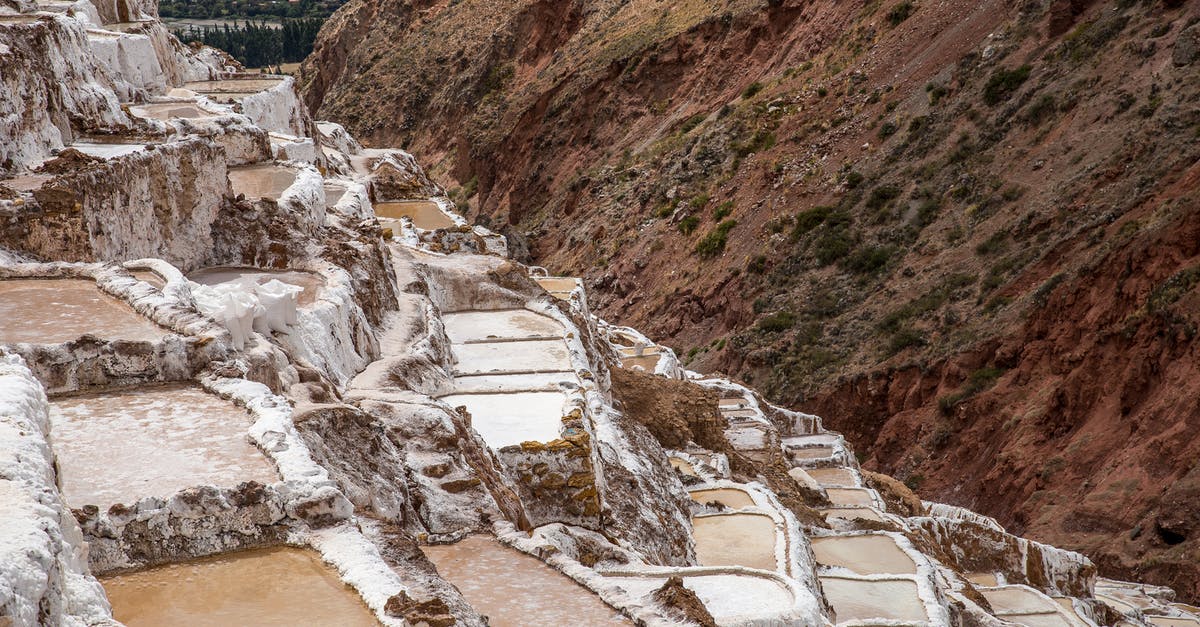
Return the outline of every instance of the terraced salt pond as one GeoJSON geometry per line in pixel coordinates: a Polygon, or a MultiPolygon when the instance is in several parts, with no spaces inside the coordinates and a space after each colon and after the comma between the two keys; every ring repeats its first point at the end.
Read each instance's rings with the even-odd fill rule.
{"type": "Polygon", "coordinates": [[[267,484],[279,480],[273,465],[246,437],[252,419],[244,409],[194,386],[162,386],[119,392],[56,398],[51,401],[51,441],[58,460],[63,494],[70,506],[96,505],[104,509],[115,503],[131,504],[145,496],[168,497],[185,488],[207,484],[230,487],[252,480],[267,484]]]}
{"type": "Polygon", "coordinates": [[[517,445],[525,441],[547,442],[559,438],[562,425],[563,408],[566,397],[561,392],[514,392],[493,394],[459,394],[447,396],[441,399],[452,407],[465,406],[472,417],[472,426],[492,448],[500,448],[511,445],[517,445]]]}
{"type": "Polygon", "coordinates": [[[691,499],[704,505],[714,501],[730,509],[740,509],[744,507],[750,507],[754,505],[753,500],[749,494],[743,490],[724,488],[696,490],[689,493],[691,499]]]}
{"type": "Polygon", "coordinates": [[[812,539],[811,544],[817,562],[822,565],[846,568],[860,575],[887,574],[916,574],[916,563],[902,550],[890,536],[871,534],[872,535],[820,537],[812,539]]]}
{"type": "MultiPolygon", "coordinates": [[[[726,574],[706,574],[683,576],[683,584],[699,597],[718,624],[727,624],[754,621],[759,618],[763,624],[772,624],[774,608],[789,607],[795,602],[791,592],[771,578],[726,574]]],[[[614,576],[607,578],[636,597],[648,599],[654,590],[662,586],[665,579],[657,577],[614,576]]]]}
{"type": "Polygon", "coordinates": [[[487,616],[492,627],[523,627],[535,625],[630,625],[630,621],[601,601],[599,597],[538,560],[501,544],[493,538],[476,535],[467,537],[455,544],[427,546],[421,549],[435,565],[441,575],[457,587],[476,610],[487,616]]]}
{"type": "Polygon", "coordinates": [[[561,340],[563,333],[562,326],[552,318],[523,309],[491,310],[469,311],[443,314],[442,318],[448,338],[454,343],[481,342],[502,339],[552,339],[561,340]]]}
{"type": "Polygon", "coordinates": [[[825,446],[812,447],[795,449],[788,450],[788,454],[794,459],[800,460],[817,459],[826,459],[833,455],[833,448],[825,446]]]}
{"type": "Polygon", "coordinates": [[[857,481],[852,471],[846,468],[840,467],[833,468],[814,468],[806,469],[807,474],[815,480],[820,486],[837,486],[852,487],[857,485],[857,481]]]}
{"type": "Polygon", "coordinates": [[[380,625],[355,591],[344,584],[332,570],[312,551],[293,548],[273,548],[234,553],[100,579],[113,607],[114,618],[130,627],[156,627],[166,625],[186,625],[190,627],[224,627],[229,625],[286,626],[297,625],[363,627],[380,625]]]}
{"type": "Polygon", "coordinates": [[[1057,612],[1058,608],[1057,604],[1047,597],[1023,586],[1004,586],[992,588],[982,588],[978,590],[986,598],[996,612],[1005,613],[1014,613],[1057,612]]]}
{"type": "Polygon", "coordinates": [[[769,516],[758,514],[723,514],[710,516],[698,516],[693,519],[693,532],[698,560],[702,566],[730,566],[735,565],[774,571],[777,567],[775,548],[777,537],[775,523],[769,516]]]}
{"type": "Polygon", "coordinates": [[[246,198],[259,199],[278,200],[286,189],[295,181],[297,173],[293,168],[274,164],[258,164],[228,168],[228,174],[233,194],[244,194],[246,198]]]}
{"type": "Polygon", "coordinates": [[[543,341],[527,341],[463,344],[454,344],[452,351],[457,360],[455,375],[475,375],[491,373],[538,372],[559,372],[572,370],[567,348],[563,340],[545,340],[543,341]]]}
{"type": "Polygon", "coordinates": [[[154,119],[166,122],[176,118],[191,119],[217,118],[219,114],[203,109],[194,103],[180,102],[164,102],[162,103],[152,103],[141,105],[130,106],[129,110],[135,116],[148,119],[154,119]]]}
{"type": "Polygon", "coordinates": [[[0,281],[0,344],[30,343],[51,344],[74,340],[87,333],[108,340],[153,341],[167,335],[166,331],[140,315],[125,303],[100,291],[93,281],[74,279],[15,279],[0,281]]]}
{"type": "Polygon", "coordinates": [[[842,508],[827,508],[817,510],[828,519],[857,520],[855,519],[880,522],[884,521],[883,517],[874,509],[867,507],[846,507],[842,508]]]}
{"type": "Polygon", "coordinates": [[[579,284],[579,279],[572,277],[537,277],[533,279],[544,289],[548,292],[554,293],[555,292],[568,293],[574,290],[579,284]]]}
{"type": "Polygon", "coordinates": [[[827,488],[826,492],[830,502],[836,506],[873,506],[875,503],[869,490],[860,488],[827,488]]]}
{"type": "Polygon", "coordinates": [[[379,202],[374,204],[375,213],[380,218],[395,220],[402,218],[409,218],[415,227],[425,230],[445,229],[457,226],[456,222],[442,210],[436,202],[425,200],[379,202]]]}
{"type": "Polygon", "coordinates": [[[909,621],[928,621],[928,616],[919,595],[915,582],[907,580],[887,580],[873,581],[824,576],[820,578],[825,597],[836,612],[838,624],[854,620],[887,619],[909,621]]]}
{"type": "Polygon", "coordinates": [[[669,457],[668,460],[671,466],[678,472],[684,475],[694,477],[698,477],[699,475],[692,464],[686,460],[673,457],[669,457]]]}
{"type": "Polygon", "coordinates": [[[620,360],[622,367],[628,369],[639,368],[649,373],[653,373],[662,356],[657,354],[650,355],[623,357],[620,360]]]}
{"type": "Polygon", "coordinates": [[[297,299],[298,306],[305,307],[315,303],[324,284],[324,279],[317,273],[293,270],[273,270],[245,267],[219,266],[197,270],[189,274],[188,279],[197,283],[211,286],[220,284],[233,283],[245,286],[247,290],[252,289],[254,285],[262,285],[274,280],[303,288],[297,299]]]}

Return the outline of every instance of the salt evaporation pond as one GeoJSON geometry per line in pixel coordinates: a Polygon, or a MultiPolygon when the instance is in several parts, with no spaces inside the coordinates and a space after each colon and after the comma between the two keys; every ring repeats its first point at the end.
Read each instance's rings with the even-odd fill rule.
{"type": "Polygon", "coordinates": [[[125,303],[100,291],[94,282],[89,280],[67,279],[15,279],[0,281],[0,344],[30,343],[51,344],[74,340],[87,333],[108,340],[153,341],[166,335],[166,331],[138,314],[125,303]]]}
{"type": "Polygon", "coordinates": [[[1029,588],[1021,586],[1005,586],[996,588],[980,588],[980,592],[988,601],[996,611],[1018,613],[1051,612],[1057,611],[1057,605],[1050,599],[1029,588]]]}
{"type": "Polygon", "coordinates": [[[227,170],[233,194],[244,194],[246,198],[259,198],[273,200],[278,200],[286,189],[292,185],[296,178],[297,172],[292,168],[285,166],[273,164],[259,164],[245,166],[231,167],[227,170]]]}
{"type": "Polygon", "coordinates": [[[409,218],[415,227],[425,230],[431,230],[451,228],[457,225],[455,221],[442,210],[436,202],[425,200],[417,200],[413,201],[403,201],[381,202],[374,203],[375,212],[378,217],[396,220],[403,218],[409,218]]]}
{"type": "Polygon", "coordinates": [[[537,341],[518,341],[487,343],[456,344],[451,348],[457,362],[455,369],[457,375],[466,375],[511,372],[558,372],[572,370],[566,343],[561,340],[539,340],[537,341]]]}
{"type": "Polygon", "coordinates": [[[835,467],[833,468],[818,468],[806,469],[806,471],[816,482],[822,486],[841,486],[852,487],[858,485],[854,475],[849,469],[842,467],[835,467]]]}
{"type": "Polygon", "coordinates": [[[789,449],[788,454],[794,459],[824,459],[832,456],[834,450],[830,447],[822,446],[813,447],[794,449],[789,449]]]}
{"type": "Polygon", "coordinates": [[[441,399],[452,407],[464,406],[471,415],[471,425],[493,449],[497,449],[527,441],[544,442],[558,439],[562,425],[563,407],[566,397],[561,392],[515,392],[494,394],[462,394],[446,396],[441,399]]]}
{"type": "Polygon", "coordinates": [[[563,328],[555,319],[523,309],[511,309],[509,310],[478,310],[443,314],[442,318],[447,335],[452,343],[478,342],[493,339],[560,339],[563,335],[563,328]]]}
{"type": "Polygon", "coordinates": [[[881,515],[874,509],[867,507],[846,507],[844,508],[829,508],[819,509],[818,512],[828,518],[847,520],[853,520],[857,519],[880,522],[884,521],[881,515]]]}
{"type": "Polygon", "coordinates": [[[910,621],[927,621],[928,617],[915,583],[908,580],[892,580],[872,581],[830,577],[820,577],[822,588],[826,598],[836,613],[838,624],[854,620],[888,619],[910,621]]]}
{"type": "Polygon", "coordinates": [[[578,279],[571,277],[538,277],[534,279],[536,283],[548,292],[561,292],[568,293],[574,290],[578,285],[578,279]]]}
{"type": "Polygon", "coordinates": [[[1000,617],[1006,621],[1027,627],[1077,627],[1077,623],[1075,623],[1058,613],[1039,613],[1035,614],[1010,614],[1000,617]]]}
{"type": "Polygon", "coordinates": [[[118,392],[57,398],[51,401],[51,441],[57,457],[64,497],[71,506],[96,505],[104,509],[115,503],[131,504],[145,496],[167,498],[184,488],[207,484],[230,487],[252,480],[267,484],[279,480],[272,464],[246,437],[252,419],[246,410],[194,386],[163,386],[118,392]]]}
{"type": "Polygon", "coordinates": [[[822,537],[812,538],[811,545],[817,562],[821,565],[843,567],[861,575],[884,574],[915,574],[917,570],[915,562],[898,546],[893,538],[888,535],[870,535],[822,537]]]}
{"type": "Polygon", "coordinates": [[[137,572],[102,578],[101,582],[113,607],[114,618],[129,627],[176,625],[192,627],[225,627],[229,625],[363,627],[380,625],[356,592],[350,588],[312,551],[285,547],[247,551],[153,568],[137,572]]]}
{"type": "Polygon", "coordinates": [[[230,267],[220,266],[201,269],[188,274],[188,279],[197,283],[210,286],[228,283],[235,283],[243,285],[249,290],[255,285],[262,285],[274,280],[303,288],[297,299],[298,307],[306,307],[316,302],[319,293],[324,284],[324,279],[317,273],[293,270],[273,270],[245,267],[230,267]]]}
{"type": "Polygon", "coordinates": [[[684,475],[695,477],[700,477],[692,464],[686,460],[673,457],[669,457],[668,460],[673,469],[684,475]]]}
{"type": "Polygon", "coordinates": [[[624,357],[620,360],[622,368],[630,369],[639,368],[650,373],[654,372],[662,356],[654,353],[650,355],[624,357]]]}
{"type": "Polygon", "coordinates": [[[195,119],[214,118],[220,115],[204,109],[193,103],[181,102],[164,102],[132,106],[129,109],[132,114],[138,117],[163,121],[180,118],[187,119],[195,119]]]}
{"type": "Polygon", "coordinates": [[[698,490],[690,492],[689,496],[695,501],[702,504],[707,504],[711,502],[716,502],[729,508],[734,509],[740,509],[744,507],[749,507],[754,505],[752,498],[745,490],[721,488],[719,489],[712,489],[698,490]]]}
{"type": "Polygon", "coordinates": [[[870,506],[874,505],[874,501],[869,490],[858,488],[827,488],[826,491],[829,501],[833,504],[839,506],[870,506]]]}
{"type": "Polygon", "coordinates": [[[777,533],[774,521],[770,517],[760,514],[726,514],[693,518],[693,533],[698,561],[702,566],[742,566],[774,571],[777,567],[775,550],[777,533]]]}
{"type": "MultiPolygon", "coordinates": [[[[776,608],[789,607],[795,602],[791,592],[774,580],[762,577],[728,574],[683,576],[683,585],[694,592],[719,624],[771,616],[776,608]]],[[[615,583],[632,595],[647,600],[654,591],[665,583],[665,578],[649,577],[609,577],[608,581],[615,583]]]]}
{"type": "Polygon", "coordinates": [[[1200,627],[1200,620],[1190,618],[1176,617],[1152,616],[1145,617],[1150,623],[1159,627],[1200,627]]]}
{"type": "Polygon", "coordinates": [[[578,385],[578,379],[573,371],[560,372],[458,376],[454,379],[455,391],[460,394],[495,393],[521,391],[560,391],[564,385],[578,385]]]}
{"type": "Polygon", "coordinates": [[[129,270],[130,274],[135,278],[151,285],[157,289],[162,290],[166,285],[166,281],[157,273],[151,270],[129,270]]]}
{"type": "Polygon", "coordinates": [[[505,546],[487,536],[473,535],[451,545],[426,546],[421,549],[435,565],[440,575],[455,585],[476,610],[487,617],[492,627],[525,627],[533,625],[628,625],[630,621],[602,602],[598,596],[536,559],[505,546]]]}
{"type": "Polygon", "coordinates": [[[964,577],[974,585],[991,587],[1000,585],[998,579],[995,573],[987,572],[981,573],[969,573],[964,577]]]}

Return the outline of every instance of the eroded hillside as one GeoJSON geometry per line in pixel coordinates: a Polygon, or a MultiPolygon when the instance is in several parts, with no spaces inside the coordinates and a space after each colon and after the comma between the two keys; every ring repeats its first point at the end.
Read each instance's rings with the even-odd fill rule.
{"type": "Polygon", "coordinates": [[[764,389],[774,399],[821,414],[850,438],[868,466],[895,474],[929,498],[970,506],[1034,537],[1087,552],[1105,573],[1167,583],[1200,597],[1200,479],[1196,379],[1197,183],[1200,178],[1200,2],[815,2],[497,1],[417,2],[354,0],[332,17],[302,73],[307,103],[372,142],[402,144],[417,153],[474,219],[507,233],[514,254],[587,279],[596,310],[676,347],[692,369],[727,371],[764,389]]]}

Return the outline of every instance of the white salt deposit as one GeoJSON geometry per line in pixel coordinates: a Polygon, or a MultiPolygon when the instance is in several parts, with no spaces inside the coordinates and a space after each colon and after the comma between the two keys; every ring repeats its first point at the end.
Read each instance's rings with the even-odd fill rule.
{"type": "Polygon", "coordinates": [[[563,406],[566,399],[564,394],[557,392],[526,392],[522,393],[483,394],[464,394],[447,396],[440,399],[453,407],[465,406],[472,417],[472,426],[492,448],[496,449],[526,441],[547,442],[558,438],[562,424],[563,406]]]}

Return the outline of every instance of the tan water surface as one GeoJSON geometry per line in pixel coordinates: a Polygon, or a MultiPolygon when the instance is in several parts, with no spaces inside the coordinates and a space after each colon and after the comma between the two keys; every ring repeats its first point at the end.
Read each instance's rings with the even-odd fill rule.
{"type": "Polygon", "coordinates": [[[133,573],[100,578],[113,608],[114,618],[130,627],[159,627],[171,625],[194,627],[261,626],[365,627],[380,625],[359,595],[340,580],[335,572],[312,551],[293,548],[273,548],[241,552],[159,567],[133,573]]]}
{"type": "Polygon", "coordinates": [[[415,227],[426,230],[444,229],[456,226],[455,222],[441,210],[436,202],[425,200],[408,201],[379,202],[374,204],[375,214],[381,218],[398,219],[404,217],[411,219],[415,227]]]}
{"type": "Polygon", "coordinates": [[[258,164],[245,166],[229,167],[228,172],[232,193],[237,194],[244,194],[247,198],[254,199],[260,198],[274,200],[278,200],[282,194],[296,179],[296,171],[290,167],[273,164],[258,164]]]}
{"type": "Polygon", "coordinates": [[[729,514],[723,515],[697,517],[693,519],[694,536],[698,561],[702,566],[720,566],[737,565],[774,571],[777,567],[775,550],[776,542],[776,529],[771,517],[758,514],[729,514]]]}
{"type": "Polygon", "coordinates": [[[210,484],[228,488],[249,480],[271,483],[279,479],[273,464],[246,437],[252,419],[246,410],[194,386],[160,386],[120,392],[57,398],[51,401],[51,442],[57,458],[64,497],[71,506],[96,505],[104,509],[115,503],[131,504],[145,496],[168,497],[187,487],[210,484]]]}
{"type": "Polygon", "coordinates": [[[855,620],[886,619],[917,621],[926,621],[928,617],[914,582],[905,580],[893,581],[866,581],[826,577],[822,577],[821,582],[826,598],[834,608],[839,623],[855,620]]]}
{"type": "Polygon", "coordinates": [[[493,627],[630,625],[630,621],[601,601],[599,597],[538,560],[501,544],[492,537],[477,535],[467,537],[455,544],[421,547],[423,551],[436,566],[440,574],[456,586],[476,610],[488,617],[493,627]]]}
{"type": "Polygon", "coordinates": [[[0,344],[27,343],[51,344],[74,340],[87,333],[108,340],[154,341],[168,332],[137,313],[125,303],[100,291],[93,281],[72,279],[15,279],[0,281],[0,344]]]}
{"type": "Polygon", "coordinates": [[[721,488],[717,489],[698,490],[690,492],[689,495],[693,500],[699,503],[706,504],[712,502],[717,502],[731,509],[739,509],[745,507],[749,507],[754,505],[753,499],[745,490],[721,488]]]}
{"type": "Polygon", "coordinates": [[[824,537],[813,538],[811,542],[813,551],[818,563],[823,565],[845,567],[861,575],[882,574],[915,574],[917,571],[915,562],[898,546],[893,538],[885,535],[863,535],[859,536],[824,537]]]}
{"type": "Polygon", "coordinates": [[[807,473],[819,484],[824,487],[829,486],[841,486],[852,487],[858,485],[853,473],[848,469],[840,467],[832,468],[819,468],[807,469],[807,473]]]}

